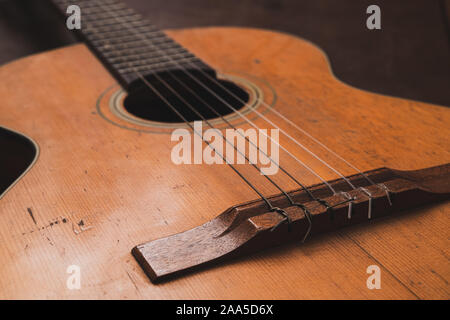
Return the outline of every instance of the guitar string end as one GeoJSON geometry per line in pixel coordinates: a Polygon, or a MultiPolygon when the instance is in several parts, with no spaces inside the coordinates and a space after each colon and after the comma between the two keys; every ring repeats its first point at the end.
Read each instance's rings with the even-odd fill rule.
{"type": "Polygon", "coordinates": [[[340,194],[344,196],[347,200],[349,204],[348,206],[347,219],[351,220],[352,216],[353,201],[357,198],[351,196],[348,192],[340,192],[340,194]]]}
{"type": "Polygon", "coordinates": [[[296,206],[303,210],[303,211],[308,222],[308,227],[306,232],[302,239],[302,243],[304,243],[309,236],[311,232],[312,228],[312,215],[306,207],[305,205],[298,203],[292,203],[293,206],[296,206]]]}
{"type": "Polygon", "coordinates": [[[283,216],[285,218],[282,220],[269,230],[272,232],[276,230],[282,223],[287,222],[288,224],[288,230],[290,233],[291,229],[291,219],[285,211],[285,210],[282,209],[278,207],[272,207],[270,210],[271,212],[275,212],[283,216]]]}
{"type": "Polygon", "coordinates": [[[368,219],[371,219],[372,217],[372,203],[373,197],[371,193],[365,188],[364,187],[360,187],[360,191],[361,189],[368,197],[369,198],[368,203],[368,219]]]}
{"type": "Polygon", "coordinates": [[[390,206],[394,205],[392,203],[390,194],[391,192],[387,186],[383,183],[380,183],[376,185],[383,190],[386,194],[386,196],[390,206]]]}

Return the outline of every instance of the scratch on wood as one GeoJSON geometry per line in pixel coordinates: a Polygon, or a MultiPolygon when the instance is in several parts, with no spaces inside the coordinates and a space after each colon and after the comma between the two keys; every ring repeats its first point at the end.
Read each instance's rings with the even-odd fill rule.
{"type": "Polygon", "coordinates": [[[29,214],[35,225],[37,225],[37,223],[35,219],[32,211],[31,208],[27,208],[27,210],[29,214]]]}
{"type": "Polygon", "coordinates": [[[127,270],[126,273],[130,280],[133,284],[136,290],[136,291],[140,293],[140,291],[136,283],[135,282],[135,281],[131,276],[127,270]]]}
{"type": "MultiPolygon", "coordinates": [[[[41,227],[38,227],[37,231],[45,230],[45,229],[49,228],[53,228],[53,226],[60,225],[60,223],[63,223],[64,224],[68,222],[67,218],[62,217],[58,217],[48,222],[48,224],[41,227]]],[[[30,210],[28,212],[33,220],[33,221],[37,226],[36,220],[35,220],[33,215],[31,209],[27,208],[30,210]]],[[[30,231],[22,233],[22,236],[33,233],[36,230],[30,230],[30,231]]]]}
{"type": "Polygon", "coordinates": [[[439,278],[447,285],[448,285],[448,281],[442,276],[434,270],[432,268],[430,271],[439,278]]]}
{"type": "Polygon", "coordinates": [[[46,237],[48,241],[50,244],[51,245],[53,246],[54,245],[50,239],[49,237],[46,237]]]}

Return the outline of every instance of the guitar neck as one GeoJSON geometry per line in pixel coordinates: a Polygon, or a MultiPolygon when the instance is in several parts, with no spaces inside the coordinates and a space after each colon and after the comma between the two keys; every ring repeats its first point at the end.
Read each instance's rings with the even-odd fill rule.
{"type": "Polygon", "coordinates": [[[57,7],[62,14],[66,15],[68,6],[76,4],[81,8],[81,29],[76,30],[77,34],[88,46],[92,51],[124,88],[129,91],[139,82],[141,76],[151,79],[151,75],[183,70],[199,70],[215,75],[215,71],[193,54],[170,38],[163,32],[157,28],[139,14],[119,0],[81,0],[77,1],[61,0],[51,0],[57,7]]]}

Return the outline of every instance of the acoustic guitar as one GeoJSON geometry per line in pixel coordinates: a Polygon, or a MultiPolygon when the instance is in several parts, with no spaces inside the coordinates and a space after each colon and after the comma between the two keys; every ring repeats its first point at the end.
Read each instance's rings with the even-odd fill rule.
{"type": "MultiPolygon", "coordinates": [[[[3,166],[0,205],[0,298],[169,299],[446,299],[450,298],[449,280],[450,110],[445,107],[372,93],[349,86],[335,78],[325,54],[314,44],[287,34],[265,30],[236,28],[203,28],[161,31],[118,0],[80,1],[82,28],[77,32],[85,42],[21,59],[0,67],[0,116],[3,166]],[[193,144],[181,151],[180,145],[187,141],[193,144]]],[[[53,1],[64,15],[73,1],[53,1]]]]}

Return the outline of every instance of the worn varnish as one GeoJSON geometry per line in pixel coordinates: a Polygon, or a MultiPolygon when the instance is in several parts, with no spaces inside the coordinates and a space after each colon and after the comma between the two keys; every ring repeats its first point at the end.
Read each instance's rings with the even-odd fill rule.
{"type": "MultiPolygon", "coordinates": [[[[269,250],[155,286],[151,283],[129,252],[137,244],[187,230],[211,220],[227,208],[257,197],[227,166],[176,166],[170,160],[171,143],[169,135],[126,130],[107,122],[97,112],[96,104],[99,96],[116,83],[84,45],[77,45],[23,59],[0,68],[1,123],[34,139],[40,147],[39,159],[34,166],[0,201],[0,257],[0,298],[248,298],[374,298],[435,298],[448,299],[450,273],[448,259],[449,217],[448,202],[415,209],[407,214],[309,239],[305,244],[297,243],[269,250]],[[376,264],[382,269],[382,290],[368,290],[366,267],[376,264]],[[79,265],[81,269],[81,290],[69,290],[66,285],[69,265],[79,265]],[[28,208],[32,211],[36,224],[30,216],[28,208]]],[[[174,31],[168,33],[216,70],[247,77],[261,86],[267,98],[271,95],[267,88],[272,86],[277,95],[275,108],[364,171],[385,167],[408,170],[437,166],[450,162],[450,111],[443,107],[364,92],[343,84],[333,77],[326,57],[318,48],[307,42],[287,35],[267,31],[235,28],[208,28],[174,31]]],[[[346,175],[356,173],[269,112],[268,117],[346,175]]],[[[283,137],[280,142],[329,181],[338,178],[283,137]]],[[[283,154],[279,162],[309,186],[319,181],[283,154]]],[[[243,170],[268,195],[277,193],[247,166],[243,170]]],[[[277,175],[278,181],[287,189],[295,189],[286,178],[277,175]]],[[[262,128],[269,128],[263,120],[255,117],[255,123],[262,128]]],[[[105,105],[114,88],[100,101],[105,105]]]]}

